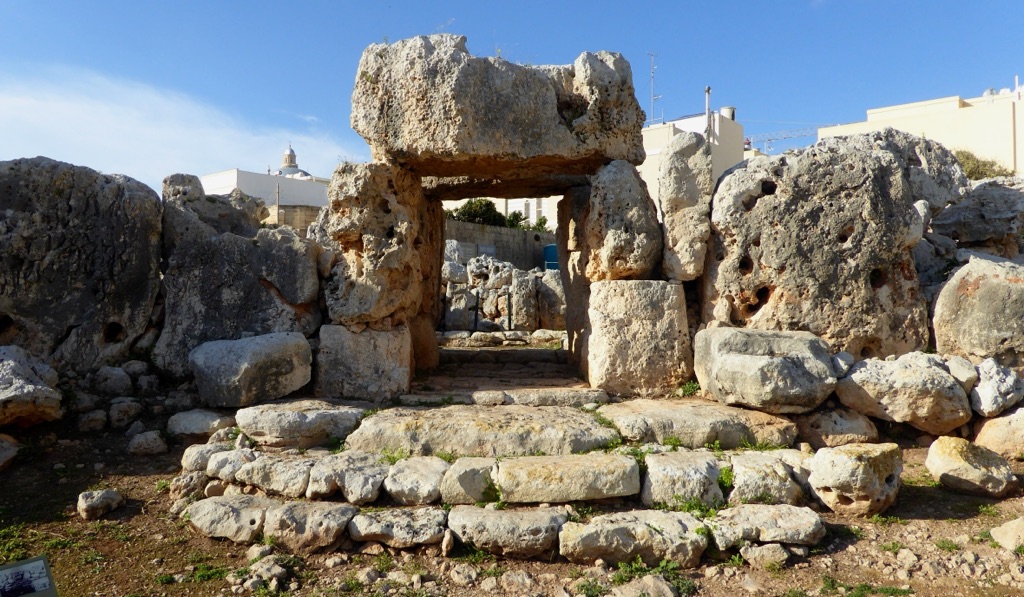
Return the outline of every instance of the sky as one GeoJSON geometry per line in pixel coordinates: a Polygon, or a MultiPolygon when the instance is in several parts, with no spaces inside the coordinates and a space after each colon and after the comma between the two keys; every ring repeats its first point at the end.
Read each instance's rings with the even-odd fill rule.
{"type": "MultiPolygon", "coordinates": [[[[669,119],[704,111],[704,86],[711,86],[711,107],[733,106],[748,135],[864,120],[866,109],[949,96],[978,97],[987,88],[1013,87],[1015,74],[1024,76],[1024,2],[1013,0],[973,2],[937,0],[789,0],[564,2],[464,0],[278,1],[192,0],[160,1],[0,0],[0,160],[42,155],[110,173],[125,173],[159,190],[162,177],[177,171],[201,175],[235,168],[259,172],[278,165],[290,142],[302,168],[327,177],[339,161],[369,161],[369,147],[349,126],[350,100],[360,55],[367,45],[438,33],[465,34],[470,53],[526,64],[569,64],[583,51],[609,50],[622,53],[631,63],[637,95],[643,110],[651,112],[651,53],[656,61],[653,117],[669,119]]],[[[812,143],[813,137],[775,142],[773,152],[812,143]]]]}

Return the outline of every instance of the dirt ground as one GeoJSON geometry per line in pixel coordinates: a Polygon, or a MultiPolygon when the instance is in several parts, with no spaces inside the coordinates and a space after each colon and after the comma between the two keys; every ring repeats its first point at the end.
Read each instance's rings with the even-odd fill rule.
{"type": "MultiPolygon", "coordinates": [[[[127,440],[118,432],[82,435],[70,428],[52,425],[13,434],[27,446],[14,466],[0,476],[0,564],[44,554],[48,556],[60,596],[230,595],[233,586],[225,574],[247,567],[246,546],[204,538],[170,514],[165,483],[178,473],[182,444],[161,457],[135,458],[126,453],[127,440]],[[99,521],[84,522],[73,510],[80,491],[115,487],[127,497],[127,504],[99,521]]],[[[1018,495],[1001,501],[953,494],[933,485],[923,465],[926,449],[913,446],[909,439],[898,438],[906,447],[902,489],[897,504],[881,517],[864,520],[823,513],[830,534],[804,558],[793,560],[782,570],[755,570],[735,556],[716,564],[706,556],[700,569],[681,571],[676,584],[699,595],[903,595],[1024,595],[1024,559],[991,543],[987,530],[1024,514],[1024,500],[1018,495]]],[[[441,559],[436,546],[406,551],[382,549],[380,553],[321,554],[287,561],[293,572],[290,595],[600,595],[630,575],[569,564],[555,555],[544,561],[495,560],[470,553],[458,559],[441,559]],[[474,566],[482,575],[469,587],[457,587],[450,579],[450,569],[459,563],[474,566]],[[390,574],[390,579],[362,587],[356,580],[372,568],[390,574]],[[530,573],[528,584],[510,584],[516,570],[530,573]]],[[[599,504],[595,509],[629,509],[632,503],[599,504]]],[[[262,589],[256,595],[285,594],[262,589]]]]}

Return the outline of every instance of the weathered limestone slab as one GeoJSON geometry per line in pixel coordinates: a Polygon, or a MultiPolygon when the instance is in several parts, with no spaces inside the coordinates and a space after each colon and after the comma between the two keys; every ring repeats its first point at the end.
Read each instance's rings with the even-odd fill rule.
{"type": "Polygon", "coordinates": [[[808,331],[822,338],[835,350],[844,350],[860,358],[898,354],[925,347],[929,338],[927,313],[910,250],[920,232],[920,216],[914,207],[915,195],[896,154],[884,148],[863,147],[856,139],[867,135],[824,141],[798,153],[781,156],[757,156],[720,179],[713,201],[711,249],[704,277],[704,318],[756,329],[808,331]]]}
{"type": "Polygon", "coordinates": [[[682,285],[659,281],[634,281],[616,280],[595,283],[590,286],[590,300],[588,314],[590,329],[587,339],[587,373],[591,386],[615,393],[632,394],[648,389],[677,387],[692,376],[693,358],[686,316],[686,302],[682,285]]]}
{"type": "Polygon", "coordinates": [[[645,458],[647,471],[641,491],[641,500],[648,508],[658,504],[676,505],[696,498],[710,507],[724,502],[722,491],[718,484],[718,478],[721,472],[717,458],[713,454],[697,452],[679,451],[649,454],[645,458]]]}
{"type": "Polygon", "coordinates": [[[929,448],[925,465],[933,478],[954,491],[1000,497],[1017,488],[1019,484],[1008,462],[998,454],[984,447],[973,444],[964,439],[945,436],[936,439],[929,448]]]}
{"type": "Polygon", "coordinates": [[[187,447],[182,454],[181,464],[183,471],[200,471],[205,472],[210,458],[213,454],[232,450],[234,446],[230,443],[224,442],[218,442],[207,444],[198,444],[187,447]]]}
{"type": "Polygon", "coordinates": [[[730,463],[733,470],[733,488],[729,496],[729,504],[736,505],[752,503],[802,505],[806,499],[801,486],[795,479],[796,475],[788,464],[771,452],[740,452],[730,456],[730,463]]]}
{"type": "Polygon", "coordinates": [[[1010,521],[999,526],[991,529],[992,538],[1000,544],[1006,550],[1014,551],[1022,545],[1024,545],[1024,516],[1010,521]]]}
{"type": "Polygon", "coordinates": [[[359,513],[349,523],[348,528],[351,538],[356,541],[377,541],[394,548],[408,548],[417,545],[440,543],[444,535],[447,514],[443,509],[434,507],[408,508],[359,513]]]}
{"type": "Polygon", "coordinates": [[[465,37],[445,34],[411,38],[390,44],[373,44],[362,53],[353,95],[352,127],[368,141],[377,159],[390,158],[422,175],[522,178],[527,171],[533,176],[548,174],[591,174],[597,167],[617,158],[640,164],[644,156],[640,131],[644,117],[635,96],[629,63],[619,54],[606,52],[584,53],[570,66],[525,67],[500,59],[470,56],[465,37]]]}
{"type": "Polygon", "coordinates": [[[164,181],[163,252],[168,256],[163,274],[164,304],[164,325],[153,351],[153,362],[165,372],[180,378],[189,374],[188,356],[191,350],[207,341],[235,339],[278,332],[300,332],[306,336],[312,335],[322,322],[318,305],[319,281],[317,262],[321,249],[315,243],[297,236],[290,228],[259,229],[259,220],[266,211],[261,202],[237,192],[231,196],[205,196],[197,176],[173,175],[164,181]]]}
{"type": "Polygon", "coordinates": [[[307,448],[345,439],[359,423],[366,412],[364,408],[338,404],[327,400],[300,399],[259,405],[238,410],[235,418],[238,426],[245,434],[262,445],[273,447],[290,447],[307,448]]]}
{"type": "Polygon", "coordinates": [[[284,458],[272,455],[267,455],[251,462],[243,464],[234,474],[234,478],[237,482],[257,487],[271,494],[277,494],[295,498],[304,496],[306,492],[310,473],[315,461],[311,459],[284,458]]]}
{"type": "Polygon", "coordinates": [[[188,506],[182,514],[194,529],[208,537],[225,538],[237,543],[251,543],[263,530],[266,511],[270,508],[279,506],[280,502],[271,499],[245,495],[213,497],[198,501],[188,506]]]}
{"type": "Polygon", "coordinates": [[[774,505],[746,504],[736,506],[719,511],[709,524],[717,547],[723,550],[732,548],[746,541],[764,543],[776,542],[799,545],[814,545],[825,537],[826,527],[818,514],[809,508],[789,505],[774,505]]]}
{"type": "Polygon", "coordinates": [[[515,558],[529,558],[549,552],[557,543],[559,531],[568,518],[564,508],[548,508],[505,510],[493,510],[460,504],[449,512],[447,524],[459,541],[500,556],[515,558]]]}
{"type": "Polygon", "coordinates": [[[869,418],[853,410],[841,408],[836,408],[816,411],[793,419],[797,426],[799,439],[807,442],[816,450],[825,447],[834,447],[854,443],[873,443],[878,441],[878,432],[876,427],[869,418]]]}
{"type": "Polygon", "coordinates": [[[1002,367],[992,357],[981,362],[977,367],[978,383],[969,391],[971,407],[974,411],[984,417],[994,417],[1020,402],[1024,396],[1024,382],[1013,369],[1002,367]]]}
{"type": "Polygon", "coordinates": [[[495,481],[503,501],[510,503],[526,503],[565,502],[629,496],[640,492],[639,467],[634,459],[628,456],[599,453],[586,454],[551,456],[531,456],[504,459],[498,463],[495,481]]]}
{"type": "Polygon", "coordinates": [[[441,482],[440,487],[442,502],[448,504],[473,504],[484,501],[496,501],[498,496],[493,479],[497,460],[493,458],[466,457],[457,459],[446,472],[441,482]]]}
{"type": "Polygon", "coordinates": [[[194,409],[172,415],[167,424],[167,433],[172,436],[191,438],[198,437],[207,438],[219,429],[225,429],[235,426],[235,417],[204,409],[194,409]]]}
{"type": "Polygon", "coordinates": [[[283,332],[234,340],[222,340],[203,343],[189,353],[189,365],[194,375],[201,400],[210,407],[238,407],[283,397],[299,389],[310,381],[312,357],[309,343],[300,332],[283,332]]]}
{"type": "Polygon", "coordinates": [[[589,414],[574,408],[558,407],[533,407],[513,405],[498,407],[467,405],[454,405],[429,409],[413,408],[391,408],[367,417],[345,441],[350,449],[378,452],[382,450],[407,450],[414,455],[426,455],[444,452],[470,456],[517,456],[540,452],[548,454],[567,454],[586,451],[605,446],[619,436],[615,431],[602,426],[589,414]]]}
{"type": "Polygon", "coordinates": [[[696,567],[708,543],[704,524],[689,514],[676,512],[648,511],[633,511],[596,516],[586,524],[566,522],[559,533],[560,554],[576,564],[591,564],[599,558],[610,564],[633,561],[638,556],[649,566],[655,566],[665,559],[678,563],[681,567],[696,567]]]}
{"type": "Polygon", "coordinates": [[[117,491],[112,489],[104,489],[106,490],[88,491],[81,493],[78,497],[76,509],[80,517],[86,520],[94,520],[100,518],[105,514],[114,510],[125,503],[124,497],[117,491]]]}
{"type": "Polygon", "coordinates": [[[1024,453],[1024,409],[1016,408],[997,417],[989,419],[981,419],[975,425],[975,444],[987,448],[1008,459],[1015,458],[1024,453]]]}
{"type": "Polygon", "coordinates": [[[624,161],[614,161],[598,170],[597,174],[591,178],[590,203],[583,226],[583,241],[588,253],[585,273],[589,281],[647,279],[661,262],[663,243],[662,229],[657,216],[657,209],[635,167],[624,161]]]}
{"type": "Polygon", "coordinates": [[[658,180],[659,187],[658,200],[664,226],[664,250],[662,268],[664,276],[669,280],[686,281],[695,279],[701,275],[704,269],[707,241],[711,234],[710,221],[710,208],[713,189],[711,149],[702,135],[690,132],[684,132],[673,137],[668,146],[663,150],[664,158],[659,169],[658,180]]]}
{"type": "Polygon", "coordinates": [[[817,497],[834,512],[862,516],[870,516],[883,511],[895,502],[900,486],[900,476],[902,469],[902,455],[898,445],[891,443],[878,444],[853,444],[818,450],[809,463],[810,473],[809,482],[817,497]]]}
{"type": "Polygon", "coordinates": [[[821,339],[807,332],[782,332],[735,328],[718,327],[700,330],[694,337],[694,370],[702,388],[724,404],[750,408],[774,414],[808,412],[822,403],[835,388],[836,378],[828,345],[821,339]]]}
{"type": "Polygon", "coordinates": [[[1024,266],[1006,262],[998,262],[972,257],[969,262],[952,276],[943,288],[936,300],[933,320],[937,351],[943,354],[961,355],[975,363],[993,357],[1001,366],[1018,367],[1024,365],[1024,320],[1019,316],[1024,310],[1024,266]]]}
{"type": "Polygon", "coordinates": [[[149,187],[123,175],[105,175],[88,168],[39,157],[0,162],[0,213],[4,213],[0,235],[5,261],[0,273],[0,343],[19,345],[31,353],[47,357],[60,369],[90,370],[110,360],[120,359],[146,330],[160,286],[159,268],[162,202],[149,187]]]}
{"type": "Polygon", "coordinates": [[[63,414],[61,394],[56,387],[58,380],[57,373],[41,360],[33,356],[18,346],[2,346],[0,350],[0,426],[13,424],[28,425],[60,419],[63,414]]]}
{"type": "Polygon", "coordinates": [[[347,450],[339,454],[334,454],[320,458],[310,471],[306,494],[307,499],[329,497],[337,492],[341,492],[347,502],[358,505],[371,502],[377,499],[382,484],[388,473],[388,467],[384,458],[380,454],[361,452],[354,450],[347,450]]]}
{"type": "Polygon", "coordinates": [[[657,400],[639,399],[600,407],[597,412],[612,421],[625,439],[632,441],[665,443],[666,438],[680,439],[682,447],[699,448],[717,441],[724,450],[740,447],[744,442],[753,444],[766,443],[782,446],[790,446],[796,437],[796,426],[785,418],[696,399],[672,400],[657,400]]]}
{"type": "Polygon", "coordinates": [[[410,330],[405,324],[386,331],[366,329],[357,334],[342,326],[325,325],[320,328],[320,345],[317,360],[316,395],[323,398],[337,398],[342,397],[380,402],[393,399],[409,391],[412,375],[412,350],[410,330]]]}
{"type": "Polygon", "coordinates": [[[418,456],[400,460],[391,466],[384,481],[384,486],[389,495],[400,505],[424,505],[434,503],[441,498],[440,484],[450,466],[447,462],[436,456],[418,456]]]}
{"type": "Polygon", "coordinates": [[[292,553],[310,554],[318,551],[332,548],[343,540],[348,524],[359,509],[347,504],[317,502],[289,502],[282,505],[267,508],[263,528],[264,537],[273,538],[275,545],[280,545],[292,553]]]}
{"type": "Polygon", "coordinates": [[[961,385],[948,371],[943,360],[935,355],[915,352],[903,355],[893,361],[871,359],[857,363],[836,386],[836,393],[844,405],[865,415],[888,421],[903,422],[934,435],[946,434],[970,421],[972,415],[969,403],[961,385]]]}
{"type": "Polygon", "coordinates": [[[1022,218],[1024,218],[1024,181],[1014,177],[1004,177],[975,182],[962,201],[948,207],[934,217],[931,222],[933,232],[955,239],[962,246],[972,246],[983,245],[990,242],[1010,239],[1015,247],[1020,245],[1019,234],[1022,229],[1022,218]]]}

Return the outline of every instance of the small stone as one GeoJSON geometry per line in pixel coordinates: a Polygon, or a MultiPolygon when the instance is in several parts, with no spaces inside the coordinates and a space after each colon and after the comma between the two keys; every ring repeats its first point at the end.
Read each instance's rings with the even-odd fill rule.
{"type": "Polygon", "coordinates": [[[92,520],[100,518],[105,514],[123,505],[125,500],[121,494],[115,490],[110,489],[98,491],[89,491],[81,493],[78,498],[77,509],[78,514],[85,520],[92,520]]]}
{"type": "Polygon", "coordinates": [[[146,455],[157,455],[167,453],[168,449],[167,444],[161,436],[159,431],[149,431],[138,434],[130,439],[128,447],[128,453],[139,456],[146,455]]]}

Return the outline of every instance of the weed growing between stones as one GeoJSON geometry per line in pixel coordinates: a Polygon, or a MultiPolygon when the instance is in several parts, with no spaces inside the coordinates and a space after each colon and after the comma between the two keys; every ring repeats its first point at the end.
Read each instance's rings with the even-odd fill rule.
{"type": "Polygon", "coordinates": [[[947,539],[940,539],[935,542],[935,546],[941,550],[949,552],[956,552],[961,550],[961,546],[957,543],[951,540],[947,539]]]}
{"type": "Polygon", "coordinates": [[[699,519],[713,518],[724,504],[720,502],[709,505],[695,497],[685,498],[677,494],[673,496],[673,503],[669,504],[661,503],[655,504],[655,509],[688,513],[699,519]]]}
{"type": "Polygon", "coordinates": [[[610,589],[595,579],[587,579],[576,584],[575,589],[577,593],[586,597],[600,597],[607,594],[610,589]]]}
{"type": "Polygon", "coordinates": [[[407,449],[384,449],[380,453],[389,465],[394,465],[399,461],[411,457],[411,451],[407,449]]]}
{"type": "Polygon", "coordinates": [[[995,505],[991,504],[978,504],[978,514],[985,516],[990,516],[994,517],[999,515],[998,509],[995,505]]]}
{"type": "Polygon", "coordinates": [[[675,392],[676,395],[680,397],[688,397],[693,396],[700,392],[701,388],[699,384],[696,380],[690,380],[681,385],[675,392]]]}
{"type": "Polygon", "coordinates": [[[822,578],[822,586],[818,593],[821,595],[832,595],[841,594],[847,597],[868,597],[869,595],[898,596],[910,595],[915,592],[911,589],[906,589],[895,587],[885,586],[875,587],[866,583],[859,584],[854,586],[843,583],[833,577],[825,574],[822,578]]]}
{"type": "Polygon", "coordinates": [[[614,585],[621,585],[652,574],[659,575],[676,589],[680,595],[694,595],[697,591],[698,587],[692,580],[683,576],[680,570],[680,566],[677,562],[662,560],[656,567],[651,568],[644,563],[639,554],[632,562],[619,562],[617,571],[613,573],[611,580],[614,585]]]}
{"type": "Polygon", "coordinates": [[[875,513],[869,520],[874,524],[881,526],[889,526],[895,524],[905,525],[906,521],[896,516],[883,516],[875,513]]]}
{"type": "Polygon", "coordinates": [[[734,486],[734,473],[732,467],[722,467],[717,482],[726,501],[734,486]]]}
{"type": "Polygon", "coordinates": [[[441,459],[450,464],[454,463],[459,457],[456,453],[452,452],[444,451],[440,451],[434,454],[434,455],[441,459]]]}
{"type": "Polygon", "coordinates": [[[879,550],[895,554],[905,547],[901,542],[897,541],[893,541],[895,542],[886,543],[879,545],[879,550]]]}

